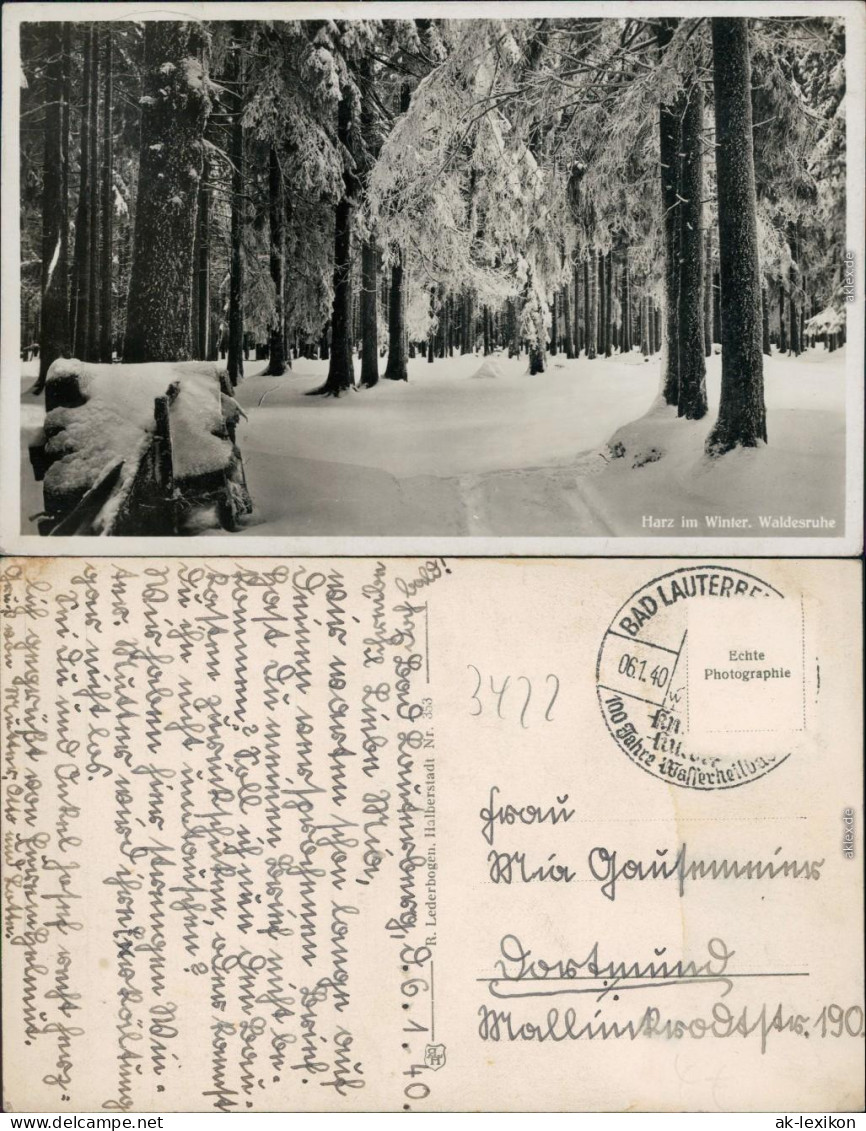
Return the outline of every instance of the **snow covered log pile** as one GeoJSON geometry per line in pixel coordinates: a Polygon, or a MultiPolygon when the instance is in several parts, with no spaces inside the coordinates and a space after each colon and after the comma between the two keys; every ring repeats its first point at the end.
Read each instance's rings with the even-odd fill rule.
{"type": "Polygon", "coordinates": [[[42,435],[29,451],[37,478],[43,481],[44,512],[39,521],[40,534],[54,534],[166,536],[198,532],[212,525],[236,530],[241,517],[252,509],[235,432],[241,410],[232,397],[223,394],[215,365],[201,362],[118,365],[85,363],[75,359],[59,359],[53,363],[46,377],[46,416],[42,435]]]}

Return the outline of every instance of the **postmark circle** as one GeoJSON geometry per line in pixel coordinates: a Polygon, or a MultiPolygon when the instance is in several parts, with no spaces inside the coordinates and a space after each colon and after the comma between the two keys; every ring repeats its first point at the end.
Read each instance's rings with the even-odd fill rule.
{"type": "Polygon", "coordinates": [[[619,749],[639,768],[667,784],[699,790],[731,789],[756,781],[778,767],[790,756],[802,685],[802,717],[805,730],[805,668],[799,666],[799,627],[790,616],[800,608],[770,583],[735,567],[711,564],[682,567],[651,579],[624,602],[611,621],[599,648],[596,672],[598,700],[607,729],[619,749]],[[788,634],[776,632],[776,621],[792,625],[788,634]],[[781,728],[774,723],[776,716],[787,721],[781,728]]]}

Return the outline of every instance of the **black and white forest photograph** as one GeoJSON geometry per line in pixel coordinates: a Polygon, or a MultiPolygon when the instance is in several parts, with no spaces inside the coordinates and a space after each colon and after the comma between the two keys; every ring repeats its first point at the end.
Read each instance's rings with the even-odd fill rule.
{"type": "Polygon", "coordinates": [[[18,26],[19,368],[3,370],[20,406],[20,535],[210,538],[340,537],[540,538],[841,538],[846,532],[846,462],[851,456],[846,317],[859,253],[846,240],[846,22],[813,4],[809,14],[702,15],[664,15],[664,4],[569,9],[487,3],[458,19],[400,4],[406,18],[373,18],[377,5],[346,6],[346,19],[307,3],[304,18],[258,19],[255,5],[221,6],[220,18],[167,19],[153,13],[68,18],[77,5],[48,5],[18,26]]]}

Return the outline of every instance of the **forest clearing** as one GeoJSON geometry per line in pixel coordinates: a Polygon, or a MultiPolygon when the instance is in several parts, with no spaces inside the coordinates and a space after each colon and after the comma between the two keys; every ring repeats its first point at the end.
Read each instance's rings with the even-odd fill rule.
{"type": "Polygon", "coordinates": [[[48,23],[22,25],[21,157],[21,496],[24,533],[495,536],[838,535],[845,533],[846,311],[851,265],[845,242],[845,19],[829,17],[658,18],[577,18],[48,23]]]}

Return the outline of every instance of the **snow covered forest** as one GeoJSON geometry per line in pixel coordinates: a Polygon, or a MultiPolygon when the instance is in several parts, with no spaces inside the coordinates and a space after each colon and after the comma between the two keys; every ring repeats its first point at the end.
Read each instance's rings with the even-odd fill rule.
{"type": "Polygon", "coordinates": [[[449,534],[524,535],[841,534],[844,510],[846,234],[845,37],[842,19],[815,17],[582,18],[26,23],[21,27],[21,190],[22,524],[45,533],[189,533],[217,527],[257,534],[449,534]]]}

